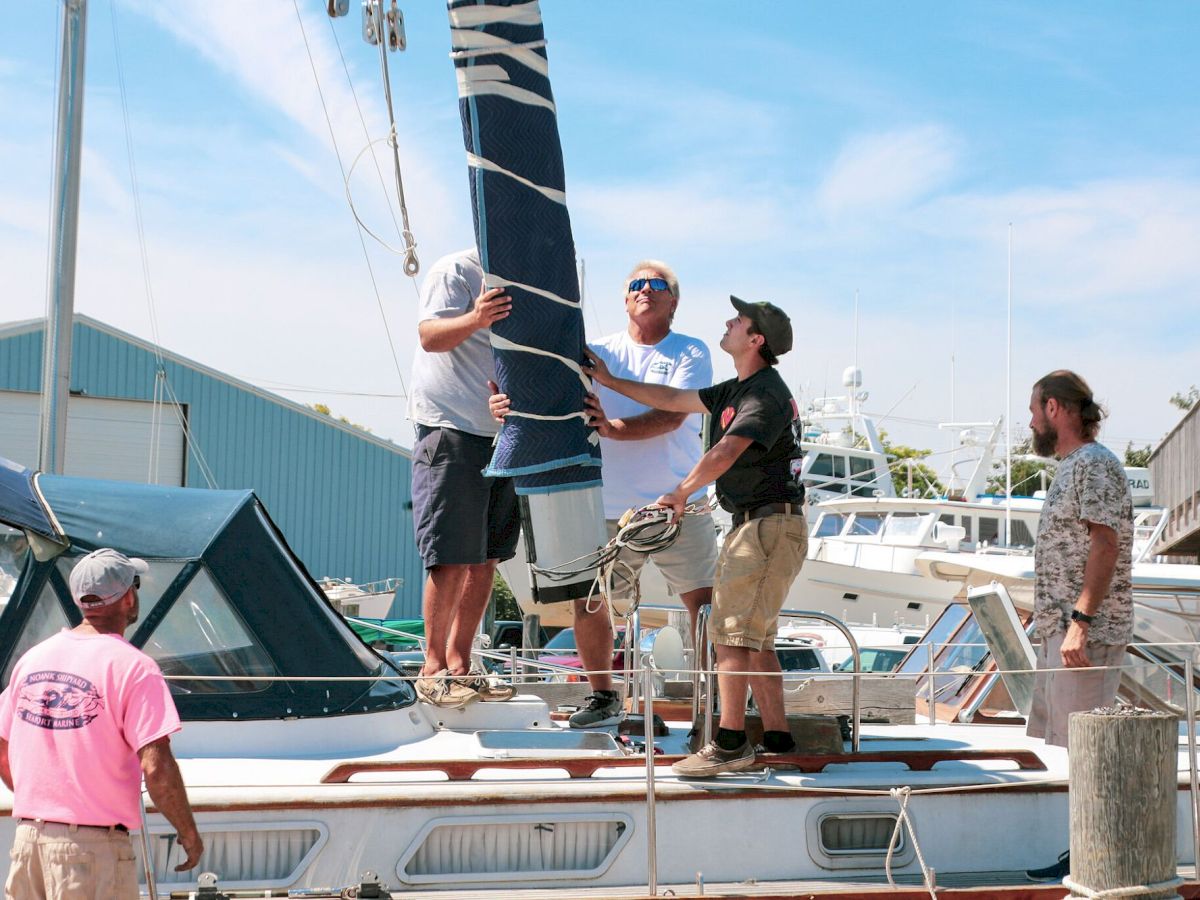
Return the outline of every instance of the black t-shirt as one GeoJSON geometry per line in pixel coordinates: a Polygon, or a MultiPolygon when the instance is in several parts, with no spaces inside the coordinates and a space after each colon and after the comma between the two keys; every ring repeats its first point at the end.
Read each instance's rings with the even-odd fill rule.
{"type": "Polygon", "coordinates": [[[791,426],[797,412],[791,393],[775,368],[767,366],[743,381],[733,379],[699,390],[700,399],[710,412],[709,445],[714,445],[727,434],[750,438],[753,442],[716,482],[718,498],[725,509],[731,511],[751,509],[769,503],[803,501],[803,489],[793,479],[790,461],[799,454],[791,426]]]}

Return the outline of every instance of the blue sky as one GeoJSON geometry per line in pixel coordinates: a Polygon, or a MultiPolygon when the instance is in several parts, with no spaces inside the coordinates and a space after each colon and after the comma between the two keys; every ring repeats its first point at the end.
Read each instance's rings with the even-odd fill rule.
{"type": "MultiPolygon", "coordinates": [[[[859,359],[873,412],[893,415],[883,426],[905,442],[943,449],[950,439],[928,424],[954,418],[990,420],[1005,411],[1006,241],[1012,222],[1014,311],[1013,411],[1024,426],[1028,384],[1053,367],[1078,368],[1113,411],[1102,438],[1114,446],[1157,440],[1180,416],[1166,398],[1200,380],[1200,252],[1200,66],[1189,43],[1200,27],[1200,7],[1187,4],[985,4],[581,2],[543,0],[576,246],[587,265],[588,328],[598,334],[622,327],[620,283],[631,263],[648,255],[671,261],[683,282],[677,328],[710,342],[720,377],[733,372],[716,347],[732,293],[788,308],[802,336],[780,370],[803,397],[835,391],[854,356],[853,295],[860,291],[859,359]]],[[[78,309],[142,337],[154,337],[135,228],[113,34],[115,4],[159,337],[165,347],[305,402],[320,402],[402,444],[412,440],[402,397],[414,347],[414,287],[403,274],[400,259],[368,240],[378,301],[349,210],[295,11],[291,2],[91,0],[78,309]]],[[[58,3],[16,4],[0,33],[0,260],[6,279],[0,321],[43,314],[58,3]]],[[[446,18],[440,2],[405,3],[409,49],[390,58],[409,208],[424,262],[471,241],[469,200],[446,18]]],[[[361,40],[356,13],[329,26],[322,1],[301,0],[306,33],[345,162],[386,133],[377,57],[361,40]]],[[[396,238],[383,193],[367,155],[351,180],[355,206],[375,231],[396,238]]]]}

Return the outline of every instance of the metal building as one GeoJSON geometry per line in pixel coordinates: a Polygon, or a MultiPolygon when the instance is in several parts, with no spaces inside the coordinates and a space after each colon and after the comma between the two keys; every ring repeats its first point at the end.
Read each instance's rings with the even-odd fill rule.
{"type": "MultiPolygon", "coordinates": [[[[161,348],[86,316],[76,314],[73,335],[73,361],[64,474],[196,487],[247,488],[257,492],[293,549],[316,578],[330,577],[362,583],[400,577],[404,581],[392,611],[397,616],[419,615],[423,570],[414,542],[411,506],[411,453],[397,445],[161,348]]],[[[37,466],[44,319],[0,325],[0,455],[32,468],[37,466]]]]}
{"type": "Polygon", "coordinates": [[[1168,520],[1155,553],[1175,557],[1191,557],[1200,562],[1200,403],[1194,405],[1153,451],[1149,463],[1155,489],[1155,501],[1165,508],[1168,520]]]}

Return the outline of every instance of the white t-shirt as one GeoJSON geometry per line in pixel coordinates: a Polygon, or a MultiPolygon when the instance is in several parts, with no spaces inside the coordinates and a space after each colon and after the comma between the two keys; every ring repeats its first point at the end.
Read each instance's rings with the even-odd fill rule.
{"type": "MultiPolygon", "coordinates": [[[[692,414],[675,430],[649,439],[625,441],[605,440],[603,444],[603,496],[606,519],[617,519],[628,509],[649,504],[674,487],[688,474],[702,455],[702,415],[692,414]]],[[[661,384],[683,389],[698,389],[712,385],[712,366],[709,351],[702,340],[670,331],[658,344],[646,346],[636,343],[625,330],[608,336],[589,345],[615,376],[650,384],[661,384]]],[[[649,407],[597,385],[601,405],[609,418],[628,418],[647,411],[649,407]]],[[[704,499],[705,493],[701,489],[691,499],[704,499]]]]}
{"type": "MultiPolygon", "coordinates": [[[[432,427],[447,427],[473,434],[490,437],[498,432],[500,424],[491,417],[488,407],[489,390],[486,383],[496,377],[488,329],[479,329],[453,350],[442,352],[428,352],[418,347],[414,357],[411,383],[409,387],[409,417],[413,422],[432,427]]],[[[481,292],[485,276],[474,248],[443,256],[429,270],[420,292],[418,321],[457,317],[473,309],[474,300],[481,292]]]]}

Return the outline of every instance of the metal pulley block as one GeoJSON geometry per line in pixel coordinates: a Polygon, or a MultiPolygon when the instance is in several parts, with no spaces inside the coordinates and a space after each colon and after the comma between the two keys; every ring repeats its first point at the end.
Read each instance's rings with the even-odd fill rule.
{"type": "MultiPolygon", "coordinates": [[[[403,15],[397,5],[396,0],[391,0],[389,8],[384,8],[383,0],[363,0],[362,8],[363,14],[363,38],[369,44],[376,47],[380,42],[380,34],[384,35],[388,49],[394,51],[406,49],[406,38],[403,15]]],[[[330,0],[331,7],[341,0],[330,0]]]]}

